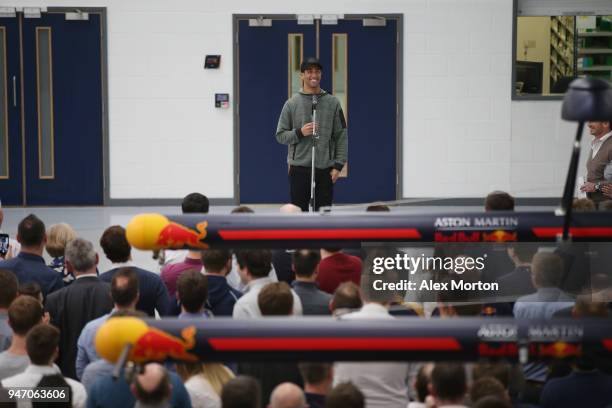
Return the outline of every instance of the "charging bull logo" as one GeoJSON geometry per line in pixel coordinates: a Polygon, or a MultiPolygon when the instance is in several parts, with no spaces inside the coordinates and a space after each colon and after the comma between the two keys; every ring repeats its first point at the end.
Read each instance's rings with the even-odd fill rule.
{"type": "Polygon", "coordinates": [[[196,226],[197,232],[180,224],[169,222],[160,232],[156,245],[162,248],[182,248],[185,246],[192,248],[200,248],[205,249],[209,246],[201,241],[205,239],[207,234],[206,228],[208,224],[205,220],[197,224],[196,226]]]}
{"type": "Polygon", "coordinates": [[[171,221],[165,216],[158,214],[143,214],[135,217],[128,223],[126,230],[126,236],[130,244],[134,247],[145,250],[172,249],[180,249],[184,248],[199,249],[205,249],[210,248],[208,244],[204,242],[207,236],[208,221],[204,221],[197,223],[194,229],[184,225],[171,221]]]}
{"type": "Polygon", "coordinates": [[[132,317],[118,317],[109,319],[97,332],[95,340],[96,349],[99,355],[109,361],[116,362],[126,345],[132,345],[128,360],[139,363],[150,361],[162,361],[168,358],[178,360],[194,362],[199,360],[197,356],[189,352],[195,345],[195,338],[196,330],[194,326],[188,326],[181,331],[182,338],[176,337],[156,328],[149,326],[142,320],[132,317]]]}
{"type": "Polygon", "coordinates": [[[551,344],[538,344],[536,352],[538,356],[543,357],[563,358],[580,356],[582,353],[582,349],[580,345],[571,344],[564,342],[555,342],[551,344]]]}
{"type": "Polygon", "coordinates": [[[483,233],[482,237],[484,242],[504,242],[517,241],[517,236],[518,236],[517,232],[509,232],[502,230],[496,230],[489,233],[483,233]]]}

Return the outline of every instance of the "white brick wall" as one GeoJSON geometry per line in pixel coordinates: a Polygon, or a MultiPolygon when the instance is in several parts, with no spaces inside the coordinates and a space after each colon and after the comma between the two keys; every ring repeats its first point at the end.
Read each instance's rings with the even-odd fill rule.
{"type": "Polygon", "coordinates": [[[197,189],[214,198],[233,196],[233,111],[213,108],[213,93],[228,92],[233,101],[232,13],[322,13],[402,13],[404,17],[404,90],[403,190],[406,197],[479,197],[494,189],[505,189],[519,196],[560,196],[575,128],[558,120],[560,102],[511,102],[510,91],[512,28],[512,0],[371,0],[341,1],[313,0],[309,2],[263,0],[256,2],[241,0],[218,2],[195,0],[0,0],[0,5],[25,6],[106,6],[108,10],[108,35],[111,198],[144,198],[179,197],[197,189]],[[203,71],[203,55],[215,52],[223,55],[220,71],[203,71]]]}

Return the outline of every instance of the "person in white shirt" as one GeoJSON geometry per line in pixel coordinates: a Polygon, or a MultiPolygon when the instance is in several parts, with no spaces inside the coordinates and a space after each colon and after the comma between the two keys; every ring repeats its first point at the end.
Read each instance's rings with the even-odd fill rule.
{"type": "MultiPolygon", "coordinates": [[[[2,381],[2,387],[9,389],[18,387],[21,388],[32,388],[37,386],[43,377],[61,374],[61,372],[57,366],[53,364],[58,354],[58,347],[60,336],[59,330],[52,325],[44,324],[39,324],[33,328],[27,335],[26,340],[26,347],[31,363],[24,372],[8,378],[2,381]]],[[[86,407],[87,394],[83,385],[75,380],[66,377],[65,379],[72,391],[72,406],[76,408],[86,407]]],[[[18,407],[31,407],[31,401],[22,400],[18,402],[18,407]]]]}
{"type": "Polygon", "coordinates": [[[593,200],[597,204],[605,199],[603,188],[605,184],[604,175],[604,170],[606,166],[612,162],[612,140],[609,140],[612,135],[612,122],[608,121],[588,121],[587,125],[593,138],[591,142],[591,154],[587,157],[586,164],[587,171],[586,180],[580,187],[580,191],[587,193],[587,197],[593,200]]]}
{"type": "Polygon", "coordinates": [[[12,302],[8,309],[9,324],[13,331],[13,334],[10,347],[5,351],[0,353],[0,380],[7,378],[20,373],[24,371],[30,363],[27,353],[26,346],[26,335],[35,326],[43,321],[43,308],[41,303],[36,299],[30,296],[20,296],[12,302]]]}
{"type": "MultiPolygon", "coordinates": [[[[233,317],[238,319],[251,318],[257,318],[262,316],[261,312],[258,305],[258,295],[262,288],[269,283],[273,282],[269,275],[271,268],[271,264],[272,256],[270,250],[250,249],[237,251],[236,256],[238,264],[238,270],[243,281],[247,283],[244,295],[235,303],[233,311],[233,317]]],[[[294,300],[293,307],[293,315],[302,315],[302,305],[300,299],[292,289],[291,291],[294,300]]]]}
{"type": "MultiPolygon", "coordinates": [[[[334,365],[334,386],[346,382],[352,382],[364,394],[367,408],[406,408],[408,404],[408,384],[410,372],[410,364],[403,362],[341,362],[334,365]]],[[[396,319],[390,314],[388,309],[395,294],[394,291],[375,291],[371,284],[371,279],[376,278],[385,279],[386,273],[381,275],[373,275],[370,271],[374,256],[370,255],[364,262],[364,272],[361,278],[361,284],[362,294],[365,304],[359,311],[342,315],[341,320],[373,319],[378,320],[387,320],[396,319]]]]}

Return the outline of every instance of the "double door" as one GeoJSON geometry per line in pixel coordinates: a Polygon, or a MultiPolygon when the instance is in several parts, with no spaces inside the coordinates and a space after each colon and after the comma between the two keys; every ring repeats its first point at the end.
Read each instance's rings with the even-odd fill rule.
{"type": "Polygon", "coordinates": [[[287,146],[278,144],[275,139],[277,123],[284,101],[300,90],[299,69],[301,61],[311,56],[318,56],[323,66],[321,87],[338,98],[344,110],[348,126],[348,163],[334,189],[334,203],[359,203],[395,200],[398,194],[398,76],[399,18],[344,18],[330,24],[315,18],[310,25],[291,19],[245,18],[237,18],[238,59],[237,125],[239,164],[238,181],[240,203],[278,203],[289,202],[289,193],[286,158],[287,146]]]}
{"type": "Polygon", "coordinates": [[[103,122],[101,13],[83,13],[43,12],[38,18],[17,13],[14,17],[0,17],[0,198],[5,205],[99,205],[103,203],[103,122]]]}

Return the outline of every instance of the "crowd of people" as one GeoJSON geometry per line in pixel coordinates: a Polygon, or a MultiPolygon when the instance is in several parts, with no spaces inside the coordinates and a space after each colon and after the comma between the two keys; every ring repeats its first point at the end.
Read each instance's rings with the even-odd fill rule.
{"type": "MultiPolygon", "coordinates": [[[[544,319],[557,317],[608,318],[610,306],[606,248],[600,250],[599,264],[586,256],[592,256],[593,248],[583,252],[574,248],[541,248],[531,245],[515,245],[504,251],[488,249],[489,263],[483,271],[469,270],[462,274],[463,279],[482,279],[499,282],[504,290],[499,298],[458,291],[439,292],[433,300],[410,299],[406,292],[372,290],[371,252],[334,248],[281,250],[247,249],[168,250],[158,255],[162,271],[149,271],[133,264],[124,227],[110,225],[100,237],[100,246],[113,267],[107,271],[98,271],[99,257],[92,242],[82,238],[68,224],[46,225],[33,213],[20,221],[12,249],[0,263],[0,402],[16,387],[58,388],[66,390],[65,407],[168,407],[281,408],[357,407],[379,408],[460,407],[612,407],[612,366],[606,359],[586,354],[570,362],[530,362],[524,365],[490,361],[467,364],[444,362],[255,362],[151,362],[137,366],[129,364],[124,375],[114,376],[114,364],[100,357],[95,348],[96,331],[109,319],[120,317],[199,319],[260,319],[269,316],[329,316],[336,319],[414,319],[503,316],[544,319]],[[43,257],[45,249],[53,261],[47,263],[43,257]]],[[[201,214],[209,211],[208,198],[193,192],[182,201],[183,214],[201,214]]],[[[514,199],[506,193],[494,192],[487,197],[485,211],[514,210],[514,199]]],[[[433,250],[454,257],[469,256],[467,247],[447,246],[433,250]]],[[[419,271],[440,282],[448,278],[441,270],[419,271]]],[[[389,271],[384,279],[395,280],[403,278],[401,272],[389,271]]],[[[44,406],[38,401],[21,401],[18,406],[44,406]]],[[[281,212],[301,212],[300,207],[285,205],[281,212]]],[[[371,206],[368,211],[391,211],[387,206],[371,206]]],[[[254,212],[247,207],[238,207],[234,213],[254,212]]],[[[377,256],[391,251],[387,248],[373,251],[377,256]]]]}

